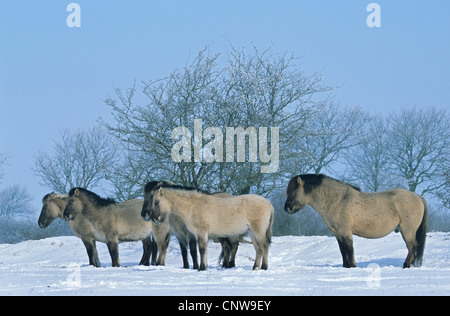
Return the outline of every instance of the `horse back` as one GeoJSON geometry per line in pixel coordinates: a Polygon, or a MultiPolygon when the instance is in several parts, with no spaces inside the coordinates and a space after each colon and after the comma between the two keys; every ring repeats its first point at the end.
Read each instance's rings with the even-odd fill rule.
{"type": "Polygon", "coordinates": [[[251,225],[260,224],[259,226],[267,226],[270,222],[273,211],[273,206],[268,200],[260,196],[252,194],[246,194],[246,195],[223,197],[208,196],[193,213],[192,221],[197,225],[203,226],[209,232],[211,236],[233,236],[246,232],[251,225]]]}
{"type": "Polygon", "coordinates": [[[400,188],[396,188],[376,193],[374,193],[379,199],[382,203],[387,203],[391,207],[392,207],[398,212],[404,212],[409,209],[409,213],[410,212],[416,209],[420,209],[423,210],[423,205],[422,198],[418,195],[412,192],[405,189],[400,188]]]}
{"type": "Polygon", "coordinates": [[[274,212],[274,208],[270,201],[265,198],[258,195],[250,194],[239,196],[243,204],[243,208],[247,221],[251,224],[255,224],[265,226],[269,225],[273,217],[274,212]]]}
{"type": "Polygon", "coordinates": [[[123,202],[115,204],[109,206],[106,211],[111,215],[117,216],[120,217],[129,217],[131,216],[140,219],[137,215],[141,216],[140,215],[144,201],[140,199],[132,199],[134,200],[130,200],[123,202]]]}
{"type": "Polygon", "coordinates": [[[375,193],[359,193],[359,203],[353,204],[353,208],[358,208],[352,213],[353,233],[360,236],[368,238],[379,238],[384,236],[393,231],[396,226],[403,223],[405,225],[411,222],[413,226],[418,226],[422,220],[424,207],[422,200],[417,194],[404,189],[397,188],[375,193]]]}

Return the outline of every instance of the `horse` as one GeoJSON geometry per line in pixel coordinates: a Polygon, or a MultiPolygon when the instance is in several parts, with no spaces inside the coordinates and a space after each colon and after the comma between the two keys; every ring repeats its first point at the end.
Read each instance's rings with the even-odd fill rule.
{"type": "Polygon", "coordinates": [[[274,212],[272,204],[266,199],[257,195],[249,194],[224,198],[199,189],[174,185],[172,186],[157,186],[152,190],[156,191],[151,200],[146,199],[141,214],[143,218],[156,224],[163,222],[167,216],[175,215],[182,219],[188,230],[197,238],[201,259],[199,270],[207,270],[207,246],[208,238],[221,237],[235,237],[244,233],[249,232],[256,254],[253,270],[268,268],[268,252],[271,241],[274,212]]]}
{"type": "Polygon", "coordinates": [[[153,254],[152,264],[155,264],[156,246],[161,253],[165,251],[161,248],[167,247],[170,234],[165,234],[165,229],[164,224],[161,228],[155,228],[153,224],[143,221],[140,216],[140,211],[144,202],[140,198],[118,203],[111,199],[105,199],[90,191],[80,187],[77,187],[70,190],[64,210],[63,215],[64,219],[72,225],[79,225],[82,232],[80,239],[90,241],[85,244],[91,264],[97,267],[100,266],[95,245],[95,241],[106,242],[112,261],[112,267],[121,267],[120,263],[118,249],[118,244],[122,242],[128,242],[141,240],[143,244],[143,254],[140,264],[145,265],[149,265],[149,259],[151,254],[153,254]],[[152,233],[154,237],[154,242],[151,238],[152,233]]]}
{"type": "MultiPolygon", "coordinates": [[[[197,253],[197,241],[195,236],[189,231],[181,218],[175,214],[173,214],[164,220],[169,222],[170,228],[179,242],[182,255],[183,264],[183,268],[189,269],[189,264],[187,250],[189,248],[193,263],[193,269],[199,269],[197,253]]],[[[222,260],[224,268],[230,268],[235,267],[235,258],[239,243],[239,239],[236,237],[231,237],[227,238],[218,238],[218,239],[222,246],[222,250],[219,261],[222,260]]],[[[143,208],[144,209],[148,208],[145,204],[152,200],[155,193],[154,189],[157,187],[172,187],[176,185],[170,181],[148,181],[144,188],[144,194],[145,200],[143,208]]],[[[218,197],[232,197],[231,194],[224,192],[213,192],[212,194],[218,197]]],[[[140,214],[144,219],[149,220],[149,218],[146,218],[144,211],[140,214]]]]}
{"type": "MultiPolygon", "coordinates": [[[[100,267],[100,261],[98,257],[98,253],[96,248],[95,229],[85,217],[81,214],[68,223],[75,235],[80,238],[85,246],[89,260],[89,265],[92,265],[96,267],[100,267]]],[[[69,196],[65,194],[58,194],[51,192],[43,197],[42,201],[43,205],[38,221],[39,228],[46,228],[58,217],[64,220],[64,216],[63,215],[69,196]]]]}
{"type": "Polygon", "coordinates": [[[353,241],[352,235],[372,239],[384,237],[400,226],[400,231],[408,249],[408,253],[402,268],[408,268],[412,266],[421,266],[424,252],[428,219],[428,206],[424,198],[412,192],[398,188],[375,193],[363,193],[359,188],[332,178],[322,174],[305,174],[292,177],[289,182],[286,190],[287,198],[285,204],[285,211],[292,215],[307,205],[313,207],[321,216],[327,226],[334,234],[337,240],[343,260],[343,266],[347,268],[356,267],[354,256],[353,241]]]}

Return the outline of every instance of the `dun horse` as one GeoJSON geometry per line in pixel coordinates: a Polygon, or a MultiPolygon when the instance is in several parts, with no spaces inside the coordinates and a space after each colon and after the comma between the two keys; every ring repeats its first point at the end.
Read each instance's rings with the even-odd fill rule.
{"type": "MultiPolygon", "coordinates": [[[[89,264],[100,268],[100,263],[97,252],[95,235],[96,235],[95,229],[83,215],[79,214],[74,220],[70,221],[69,224],[74,234],[81,239],[86,248],[89,259],[89,264]]],[[[64,219],[63,215],[68,199],[68,195],[62,194],[56,194],[53,192],[44,196],[42,201],[43,205],[38,221],[39,227],[46,228],[58,217],[64,219]]],[[[144,262],[144,256],[140,263],[144,262]]]]}
{"type": "Polygon", "coordinates": [[[343,259],[343,267],[356,267],[354,255],[352,234],[367,238],[381,238],[393,231],[399,225],[401,229],[401,233],[408,250],[408,254],[404,263],[403,267],[408,269],[411,265],[420,266],[422,262],[426,236],[428,209],[426,201],[421,197],[409,191],[402,189],[393,189],[376,193],[364,193],[358,188],[323,175],[308,174],[296,176],[290,179],[287,188],[287,199],[285,205],[285,211],[292,215],[307,205],[313,207],[322,217],[327,226],[336,236],[343,259]]]}
{"type": "MultiPolygon", "coordinates": [[[[100,266],[95,245],[95,241],[106,242],[112,261],[112,266],[116,267],[120,266],[118,250],[118,244],[121,242],[126,242],[142,240],[144,251],[140,264],[148,265],[150,256],[152,252],[155,254],[156,248],[150,237],[152,231],[159,249],[167,244],[169,235],[159,234],[159,228],[154,229],[153,225],[142,220],[140,216],[140,212],[143,204],[143,200],[136,199],[127,201],[122,203],[116,203],[114,200],[101,198],[97,194],[82,188],[73,188],[69,193],[63,216],[69,222],[78,222],[84,232],[81,238],[90,242],[85,244],[91,264],[98,267],[100,266]]],[[[161,230],[165,230],[165,227],[161,227],[161,230]]]]}
{"type": "Polygon", "coordinates": [[[268,269],[268,253],[272,232],[274,209],[270,202],[264,198],[257,195],[248,194],[235,197],[221,198],[200,190],[178,186],[168,187],[158,186],[153,190],[157,191],[150,202],[146,198],[142,212],[142,217],[147,220],[151,220],[157,224],[163,222],[167,216],[174,214],[182,219],[189,231],[196,236],[198,243],[201,257],[200,270],[205,270],[207,266],[207,246],[208,238],[221,237],[235,237],[248,231],[252,240],[256,253],[254,269],[268,269]]]}
{"type": "MultiPolygon", "coordinates": [[[[168,221],[171,229],[179,242],[183,261],[183,267],[187,269],[189,268],[189,264],[187,250],[189,248],[193,263],[193,269],[199,269],[197,253],[197,242],[196,238],[187,228],[183,220],[175,214],[172,214],[163,220],[168,221]]],[[[223,261],[223,268],[231,268],[235,266],[235,258],[239,243],[238,237],[231,237],[229,238],[218,238],[222,246],[222,252],[220,257],[223,261]]],[[[175,187],[176,185],[169,181],[149,181],[144,188],[145,203],[144,204],[143,209],[147,208],[146,204],[151,203],[153,197],[156,192],[155,188],[164,187],[175,187]]],[[[210,193],[218,197],[232,197],[231,194],[224,192],[217,192],[213,193],[210,193]]],[[[143,211],[141,216],[145,219],[145,214],[143,211]]]]}

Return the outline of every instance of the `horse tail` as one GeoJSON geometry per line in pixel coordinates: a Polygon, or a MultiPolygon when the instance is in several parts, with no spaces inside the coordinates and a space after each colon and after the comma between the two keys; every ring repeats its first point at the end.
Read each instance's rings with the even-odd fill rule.
{"type": "Polygon", "coordinates": [[[267,243],[270,245],[272,241],[272,231],[274,219],[274,210],[272,205],[272,211],[270,217],[269,224],[266,231],[266,235],[267,243]]]}
{"type": "Polygon", "coordinates": [[[415,253],[414,266],[417,267],[421,266],[422,264],[423,255],[425,246],[426,237],[428,222],[428,206],[426,201],[422,196],[421,198],[424,205],[424,211],[422,221],[419,227],[416,232],[416,241],[418,245],[415,253]]]}

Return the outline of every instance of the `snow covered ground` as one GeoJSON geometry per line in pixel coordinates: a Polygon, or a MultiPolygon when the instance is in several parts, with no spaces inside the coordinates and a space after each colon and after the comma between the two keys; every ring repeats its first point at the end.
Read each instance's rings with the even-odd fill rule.
{"type": "Polygon", "coordinates": [[[237,254],[236,269],[221,269],[217,261],[221,246],[210,241],[208,250],[209,270],[201,272],[183,269],[179,247],[175,239],[171,241],[167,256],[167,266],[137,266],[142,253],[141,243],[125,243],[120,245],[120,257],[123,267],[113,269],[106,245],[97,242],[102,268],[95,268],[87,264],[87,256],[81,240],[75,237],[57,237],[34,241],[0,245],[0,295],[196,295],[200,296],[217,295],[365,295],[450,295],[450,233],[429,233],[422,268],[401,269],[406,255],[406,247],[400,235],[393,233],[383,239],[371,240],[355,237],[354,244],[358,268],[343,269],[337,243],[334,238],[322,236],[302,237],[274,237],[269,254],[269,271],[252,271],[254,252],[252,244],[241,244],[237,254]]]}

